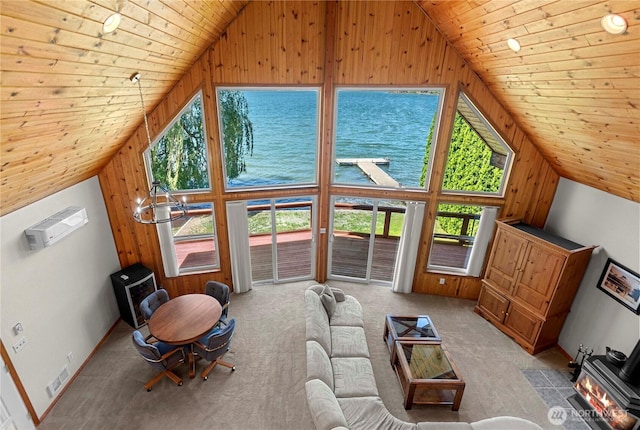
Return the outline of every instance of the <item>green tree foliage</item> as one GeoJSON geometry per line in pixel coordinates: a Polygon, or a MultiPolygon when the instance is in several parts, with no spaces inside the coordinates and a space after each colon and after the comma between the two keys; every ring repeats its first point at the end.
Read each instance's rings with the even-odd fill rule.
{"type": "MultiPolygon", "coordinates": [[[[443,183],[442,189],[446,190],[478,192],[499,192],[503,171],[499,168],[492,166],[490,162],[492,153],[491,149],[461,115],[456,112],[443,183]]],[[[439,217],[439,225],[448,234],[460,234],[460,229],[462,225],[462,219],[439,217]]],[[[420,184],[425,185],[429,159],[435,125],[435,116],[427,139],[425,156],[420,184]]],[[[480,213],[482,207],[474,206],[465,206],[446,204],[441,204],[438,211],[464,213],[480,213]]]]}
{"type": "Polygon", "coordinates": [[[492,150],[482,139],[460,114],[456,113],[443,184],[443,189],[448,190],[486,192],[499,192],[503,171],[490,164],[492,150]]]}
{"type": "Polygon", "coordinates": [[[226,175],[228,179],[233,179],[239,176],[241,173],[246,171],[246,165],[245,158],[247,154],[251,156],[253,152],[253,126],[248,114],[249,111],[247,102],[241,91],[237,91],[224,90],[219,92],[220,102],[220,112],[223,132],[225,159],[226,175]]]}
{"type": "Polygon", "coordinates": [[[209,188],[209,183],[206,150],[206,144],[203,131],[202,104],[199,95],[182,115],[151,149],[151,167],[153,179],[159,181],[171,190],[183,190],[209,188]]]}

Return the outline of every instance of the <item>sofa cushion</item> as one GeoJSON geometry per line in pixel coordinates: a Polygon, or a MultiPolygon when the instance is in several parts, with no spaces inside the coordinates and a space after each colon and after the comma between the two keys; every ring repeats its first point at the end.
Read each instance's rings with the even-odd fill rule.
{"type": "Polygon", "coordinates": [[[393,416],[386,408],[380,397],[355,397],[353,398],[339,398],[338,402],[348,423],[350,430],[371,430],[375,429],[394,430],[416,430],[416,424],[402,421],[393,416]]]}
{"type": "Polygon", "coordinates": [[[318,295],[314,292],[310,290],[305,290],[305,307],[306,313],[305,317],[306,321],[306,340],[314,340],[320,344],[328,355],[331,356],[331,337],[328,317],[318,295]]]}
{"type": "MultiPolygon", "coordinates": [[[[463,422],[418,422],[417,425],[417,430],[472,430],[472,426],[470,424],[463,422]]],[[[514,427],[509,430],[521,430],[517,427],[514,427]]]]}
{"type": "Polygon", "coordinates": [[[483,420],[471,423],[470,427],[474,430],[510,430],[514,429],[523,430],[541,430],[543,428],[534,423],[524,419],[515,417],[502,416],[483,420]]]}
{"type": "Polygon", "coordinates": [[[306,341],[307,359],[307,380],[318,379],[324,382],[332,391],[334,388],[334,382],[332,366],[331,362],[323,347],[315,341],[306,341]]]}
{"type": "Polygon", "coordinates": [[[364,327],[363,312],[360,303],[352,296],[346,295],[344,301],[338,303],[335,311],[331,317],[330,324],[333,326],[351,326],[364,327]]]}
{"type": "Polygon", "coordinates": [[[367,344],[365,332],[362,327],[342,326],[330,326],[331,342],[331,357],[369,357],[369,352],[367,344]]]}
{"type": "Polygon", "coordinates": [[[320,295],[320,298],[330,320],[336,309],[337,303],[331,288],[327,284],[320,295]]]}
{"type": "Polygon", "coordinates": [[[342,427],[347,428],[348,424],[333,392],[325,383],[317,379],[306,381],[305,387],[307,402],[313,420],[315,425],[318,430],[329,430],[342,427]]]}
{"type": "Polygon", "coordinates": [[[336,397],[378,396],[378,392],[372,367],[369,358],[349,357],[351,358],[331,358],[334,378],[334,390],[336,397]]]}

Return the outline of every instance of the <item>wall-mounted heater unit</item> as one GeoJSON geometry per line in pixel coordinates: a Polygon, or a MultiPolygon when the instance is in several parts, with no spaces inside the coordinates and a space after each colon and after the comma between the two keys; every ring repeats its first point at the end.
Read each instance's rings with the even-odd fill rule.
{"type": "Polygon", "coordinates": [[[27,238],[30,250],[40,249],[52,245],[87,223],[88,219],[85,208],[71,206],[47,218],[25,230],[25,234],[27,238]]]}

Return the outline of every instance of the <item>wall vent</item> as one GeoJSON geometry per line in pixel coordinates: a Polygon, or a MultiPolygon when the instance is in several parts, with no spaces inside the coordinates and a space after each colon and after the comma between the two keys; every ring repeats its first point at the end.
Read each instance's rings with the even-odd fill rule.
{"type": "Polygon", "coordinates": [[[48,384],[47,389],[50,397],[53,398],[57,394],[69,377],[69,370],[67,365],[65,365],[59,374],[55,379],[48,384]]]}

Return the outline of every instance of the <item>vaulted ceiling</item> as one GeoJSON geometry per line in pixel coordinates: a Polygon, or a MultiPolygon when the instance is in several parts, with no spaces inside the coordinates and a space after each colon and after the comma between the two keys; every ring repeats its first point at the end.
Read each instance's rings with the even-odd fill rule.
{"type": "MultiPolygon", "coordinates": [[[[139,91],[129,78],[139,71],[147,112],[154,107],[245,7],[248,1],[218,0],[86,0],[66,1],[0,0],[1,143],[0,160],[0,214],[4,215],[97,174],[142,122],[139,91]],[[117,31],[103,35],[102,24],[116,10],[123,18],[117,31]]],[[[637,202],[640,198],[640,24],[640,8],[637,0],[447,0],[416,2],[495,95],[561,176],[637,202]],[[610,35],[601,29],[600,20],[607,13],[619,13],[630,25],[623,35],[610,35]],[[516,54],[505,45],[508,38],[516,38],[522,48],[516,54]]]]}

